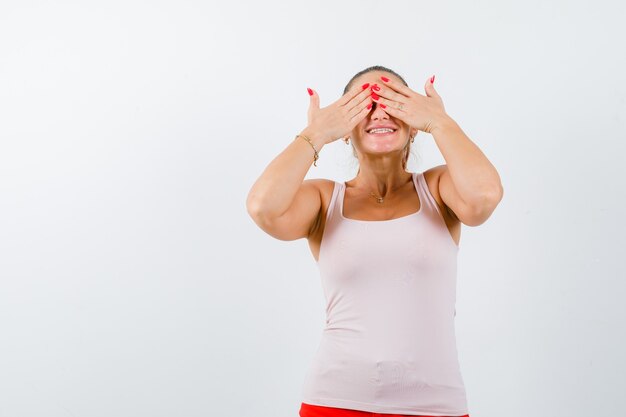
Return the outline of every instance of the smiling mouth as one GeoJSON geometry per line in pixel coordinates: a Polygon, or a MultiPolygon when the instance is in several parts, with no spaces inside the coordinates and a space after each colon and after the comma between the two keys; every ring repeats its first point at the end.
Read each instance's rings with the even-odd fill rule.
{"type": "Polygon", "coordinates": [[[365,131],[369,134],[375,136],[383,136],[390,135],[396,132],[397,129],[385,128],[374,128],[376,129],[372,129],[365,131]]]}

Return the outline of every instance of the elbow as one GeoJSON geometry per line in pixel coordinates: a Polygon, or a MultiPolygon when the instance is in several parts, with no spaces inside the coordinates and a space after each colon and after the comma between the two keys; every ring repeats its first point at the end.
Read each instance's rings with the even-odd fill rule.
{"type": "Polygon", "coordinates": [[[468,226],[475,227],[483,224],[489,219],[502,199],[503,195],[503,191],[501,187],[500,190],[489,194],[485,194],[482,200],[477,204],[473,206],[472,214],[464,224],[468,226]]]}
{"type": "Polygon", "coordinates": [[[503,188],[500,184],[495,189],[490,192],[485,194],[484,200],[485,202],[484,204],[488,206],[492,206],[494,210],[495,208],[503,198],[503,188]]]}
{"type": "Polygon", "coordinates": [[[246,209],[249,215],[254,221],[258,225],[264,224],[266,215],[262,208],[262,206],[256,202],[251,202],[246,204],[246,209]]]}
{"type": "Polygon", "coordinates": [[[479,211],[491,210],[492,212],[502,199],[503,197],[503,189],[502,185],[498,181],[498,184],[481,193],[481,197],[475,205],[473,206],[479,211]]]}
{"type": "Polygon", "coordinates": [[[246,201],[246,208],[247,212],[251,218],[255,221],[258,225],[263,215],[263,206],[261,202],[257,199],[253,198],[252,194],[249,194],[246,201]]]}
{"type": "Polygon", "coordinates": [[[258,213],[260,207],[259,206],[258,202],[254,200],[251,198],[251,194],[249,194],[246,201],[246,209],[249,215],[253,217],[253,214],[258,213]]]}
{"type": "Polygon", "coordinates": [[[263,204],[257,200],[249,199],[246,203],[246,209],[248,214],[255,223],[264,230],[277,216],[275,214],[268,212],[264,204],[263,204]]]}

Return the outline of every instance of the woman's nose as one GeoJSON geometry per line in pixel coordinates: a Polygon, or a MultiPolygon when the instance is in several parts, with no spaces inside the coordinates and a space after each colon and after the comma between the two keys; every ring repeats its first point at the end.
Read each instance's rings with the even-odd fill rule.
{"type": "Polygon", "coordinates": [[[379,119],[384,118],[389,119],[389,115],[379,106],[377,102],[373,102],[373,104],[371,114],[371,119],[379,119]]]}

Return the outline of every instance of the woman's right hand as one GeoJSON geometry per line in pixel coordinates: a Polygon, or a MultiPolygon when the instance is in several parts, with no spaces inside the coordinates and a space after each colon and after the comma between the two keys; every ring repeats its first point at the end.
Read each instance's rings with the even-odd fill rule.
{"type": "Polygon", "coordinates": [[[372,108],[371,92],[368,84],[354,86],[344,95],[335,102],[328,106],[323,108],[319,108],[319,96],[315,91],[311,90],[310,99],[310,105],[308,111],[308,125],[305,131],[314,132],[320,139],[324,145],[343,137],[348,137],[356,125],[365,118],[372,108]]]}

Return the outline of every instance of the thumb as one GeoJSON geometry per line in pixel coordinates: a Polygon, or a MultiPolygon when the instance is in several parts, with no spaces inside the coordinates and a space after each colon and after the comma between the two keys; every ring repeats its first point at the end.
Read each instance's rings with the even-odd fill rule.
{"type": "Polygon", "coordinates": [[[433,82],[434,84],[435,75],[434,75],[429,79],[427,81],[425,87],[425,91],[428,97],[435,97],[440,98],[434,87],[433,82]]]}
{"type": "Polygon", "coordinates": [[[315,109],[315,110],[319,109],[319,97],[317,93],[313,90],[311,88],[307,88],[310,98],[310,105],[309,109],[310,111],[315,109]]]}

